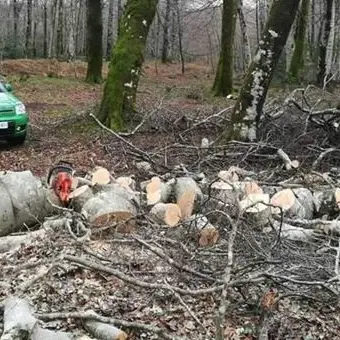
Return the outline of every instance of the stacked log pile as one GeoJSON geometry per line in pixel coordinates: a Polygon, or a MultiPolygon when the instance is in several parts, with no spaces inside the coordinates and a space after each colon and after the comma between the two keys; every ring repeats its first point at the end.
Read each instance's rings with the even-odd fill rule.
{"type": "MultiPolygon", "coordinates": [[[[153,176],[148,180],[137,184],[132,176],[114,178],[106,168],[97,167],[83,178],[75,177],[74,187],[70,197],[69,211],[79,212],[92,227],[115,227],[117,232],[130,233],[136,228],[136,219],[139,213],[147,213],[150,219],[163,226],[174,227],[181,225],[192,225],[192,221],[197,220],[197,239],[201,240],[204,233],[203,241],[199,241],[199,245],[213,245],[219,238],[219,225],[214,226],[214,211],[219,210],[232,217],[241,216],[249,221],[254,228],[267,231],[269,226],[285,231],[285,236],[289,237],[289,224],[296,240],[297,229],[301,232],[301,239],[305,239],[305,229],[312,229],[318,232],[336,232],[340,229],[337,221],[332,221],[332,216],[338,213],[340,204],[340,188],[327,186],[306,188],[295,184],[290,187],[270,186],[261,186],[244,170],[234,167],[219,172],[214,180],[208,186],[206,180],[197,180],[189,176],[174,177],[164,181],[160,176],[153,176]],[[208,211],[209,216],[203,216],[208,211]]],[[[0,209],[0,235],[4,236],[22,229],[36,225],[46,217],[58,212],[58,201],[49,188],[44,186],[42,181],[29,171],[21,172],[5,172],[0,175],[0,187],[2,202],[0,209]]]]}

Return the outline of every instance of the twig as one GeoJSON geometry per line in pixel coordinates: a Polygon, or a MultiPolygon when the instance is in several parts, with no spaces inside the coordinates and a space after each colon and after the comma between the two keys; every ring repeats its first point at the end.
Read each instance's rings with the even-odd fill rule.
{"type": "Polygon", "coordinates": [[[335,151],[340,151],[339,149],[334,148],[330,148],[326,150],[321,153],[318,157],[313,163],[311,169],[314,170],[315,170],[324,157],[328,154],[335,151]]]}
{"type": "Polygon", "coordinates": [[[179,270],[184,271],[206,280],[221,283],[224,281],[216,279],[208,275],[199,272],[185,265],[181,265],[167,255],[162,251],[161,251],[155,247],[154,247],[141,239],[133,235],[132,236],[133,240],[134,239],[138,242],[143,245],[155,254],[164,260],[169,264],[179,270]]]}
{"type": "MultiPolygon", "coordinates": [[[[69,255],[65,255],[64,259],[71,262],[79,264],[86,267],[108,273],[118,278],[127,283],[148,289],[155,289],[172,290],[180,294],[185,295],[197,296],[219,292],[221,292],[223,288],[223,285],[214,286],[212,287],[194,290],[189,289],[185,289],[174,286],[169,286],[164,284],[154,283],[150,283],[134,278],[123,273],[115,269],[104,266],[96,262],[87,261],[87,260],[69,255]]],[[[229,287],[243,285],[247,283],[258,283],[264,280],[262,273],[260,273],[248,279],[244,279],[234,280],[229,282],[229,287]]]]}
{"type": "Polygon", "coordinates": [[[163,339],[170,340],[188,340],[184,337],[180,337],[167,333],[164,329],[151,325],[144,324],[136,322],[131,322],[120,319],[100,316],[96,312],[89,310],[91,311],[79,312],[62,312],[56,313],[34,314],[39,319],[45,321],[52,321],[58,319],[70,319],[93,320],[105,323],[119,326],[137,330],[141,330],[154,333],[160,335],[163,339]]]}
{"type": "Polygon", "coordinates": [[[117,133],[110,129],[104,125],[91,113],[90,112],[89,116],[92,117],[101,128],[107,131],[113,135],[118,139],[126,144],[133,149],[140,155],[147,159],[150,162],[154,164],[153,160],[152,160],[148,154],[134,145],[130,142],[125,139],[117,133]]]}
{"type": "Polygon", "coordinates": [[[220,306],[219,306],[216,326],[216,335],[215,340],[224,340],[224,334],[225,316],[228,303],[227,297],[229,288],[230,286],[232,270],[233,262],[233,252],[234,244],[237,233],[237,229],[240,222],[240,215],[238,216],[236,221],[232,221],[228,214],[227,217],[232,227],[231,231],[229,235],[228,244],[228,254],[227,263],[223,277],[223,289],[222,287],[220,306]]]}
{"type": "MultiPolygon", "coordinates": [[[[206,334],[208,337],[209,335],[209,334],[207,330],[202,323],[198,318],[192,311],[189,307],[183,300],[179,294],[175,292],[170,288],[170,289],[179,301],[181,304],[187,311],[190,315],[195,321],[202,329],[206,334]]],[[[164,280],[166,284],[167,284],[166,280],[164,280]]]]}
{"type": "Polygon", "coordinates": [[[130,132],[125,133],[121,132],[117,135],[121,136],[125,136],[125,137],[134,135],[148,119],[158,111],[161,107],[163,103],[163,98],[161,98],[160,102],[157,107],[146,115],[144,117],[142,121],[130,132]]]}

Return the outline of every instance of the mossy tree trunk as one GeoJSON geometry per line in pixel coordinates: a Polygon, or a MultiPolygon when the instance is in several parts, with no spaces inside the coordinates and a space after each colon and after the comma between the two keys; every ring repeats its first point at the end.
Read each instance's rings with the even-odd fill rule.
{"type": "Polygon", "coordinates": [[[233,87],[233,69],[234,65],[233,61],[234,41],[236,18],[236,12],[237,8],[236,4],[236,0],[223,0],[222,27],[221,44],[221,48],[217,70],[213,87],[213,91],[216,96],[226,96],[232,93],[233,87]]]}
{"type": "Polygon", "coordinates": [[[146,42],[150,26],[154,18],[158,0],[127,0],[124,12],[120,22],[120,29],[117,41],[113,48],[112,53],[107,80],[105,85],[98,118],[108,127],[114,130],[124,130],[128,121],[129,114],[133,112],[135,108],[137,89],[142,66],[144,59],[144,54],[146,42]]]}
{"type": "Polygon", "coordinates": [[[333,0],[326,0],[324,4],[325,8],[324,9],[324,14],[322,32],[321,38],[319,41],[319,53],[318,58],[319,62],[318,65],[317,82],[319,85],[323,85],[324,79],[326,75],[326,60],[328,40],[329,40],[331,30],[332,10],[333,4],[333,0]]]}
{"type": "Polygon", "coordinates": [[[263,31],[257,51],[249,68],[239,96],[233,110],[231,117],[231,121],[226,128],[223,134],[224,139],[238,139],[255,140],[257,137],[257,131],[262,113],[263,107],[269,86],[278,61],[285,44],[298,10],[299,5],[299,1],[295,0],[274,0],[264,29],[263,31]]]}
{"type": "Polygon", "coordinates": [[[103,25],[102,24],[102,15],[101,0],[87,0],[87,52],[88,64],[87,69],[86,82],[93,83],[102,83],[102,65],[103,61],[102,40],[103,25]]]}
{"type": "Polygon", "coordinates": [[[310,0],[302,0],[300,5],[300,9],[298,14],[295,33],[294,38],[294,50],[290,66],[289,73],[289,81],[293,83],[299,83],[301,80],[300,74],[303,69],[304,65],[304,60],[306,41],[306,33],[308,22],[308,11],[309,13],[310,0]]]}

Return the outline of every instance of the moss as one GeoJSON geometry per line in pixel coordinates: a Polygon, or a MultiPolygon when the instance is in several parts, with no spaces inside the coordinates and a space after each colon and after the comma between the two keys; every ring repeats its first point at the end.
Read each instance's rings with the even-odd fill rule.
{"type": "Polygon", "coordinates": [[[216,96],[226,96],[232,93],[233,87],[233,62],[234,38],[236,18],[236,5],[235,0],[224,0],[223,3],[222,29],[221,48],[218,66],[214,83],[213,87],[213,91],[216,96]]]}
{"type": "Polygon", "coordinates": [[[119,35],[117,42],[113,49],[107,80],[105,84],[104,91],[99,114],[99,119],[108,127],[115,130],[121,130],[125,128],[128,121],[129,113],[132,113],[135,109],[137,91],[141,69],[144,59],[144,51],[149,28],[155,15],[157,0],[128,0],[126,5],[124,14],[120,20],[119,35]]]}
{"type": "Polygon", "coordinates": [[[308,22],[308,12],[310,0],[302,0],[298,18],[297,23],[294,39],[295,46],[290,66],[289,75],[289,81],[292,83],[299,83],[301,79],[300,74],[303,69],[304,65],[305,39],[308,22]]]}

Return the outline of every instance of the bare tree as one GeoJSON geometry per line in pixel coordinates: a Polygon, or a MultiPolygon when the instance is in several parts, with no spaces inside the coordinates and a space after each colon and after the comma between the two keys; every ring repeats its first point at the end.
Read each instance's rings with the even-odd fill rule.
{"type": "Polygon", "coordinates": [[[87,70],[86,81],[92,83],[102,83],[102,65],[103,61],[102,40],[102,14],[101,1],[95,0],[87,0],[87,49],[88,65],[87,70]]]}
{"type": "Polygon", "coordinates": [[[304,55],[306,43],[306,33],[308,22],[308,15],[310,4],[310,0],[302,0],[300,6],[297,18],[296,27],[294,38],[294,50],[290,66],[289,73],[289,80],[292,82],[297,82],[301,81],[299,73],[302,71],[304,64],[304,55]]]}
{"type": "Polygon", "coordinates": [[[215,95],[220,96],[226,96],[232,92],[233,88],[233,49],[235,29],[236,15],[236,0],[223,0],[222,27],[221,44],[221,48],[218,67],[213,88],[215,95]]]}
{"type": "Polygon", "coordinates": [[[299,1],[295,0],[274,0],[269,15],[266,25],[262,34],[256,54],[248,71],[238,99],[234,107],[231,118],[231,124],[229,123],[224,132],[223,136],[228,139],[244,139],[255,140],[257,137],[257,129],[259,125],[263,107],[269,86],[275,70],[276,65],[283,49],[295,18],[298,10],[299,1]]]}
{"type": "Polygon", "coordinates": [[[25,53],[26,57],[30,57],[31,56],[32,48],[32,0],[27,0],[27,18],[25,44],[25,53]]]}
{"type": "Polygon", "coordinates": [[[162,58],[161,56],[162,63],[166,63],[168,60],[169,39],[169,28],[170,22],[171,4],[171,0],[166,0],[166,5],[165,9],[164,20],[162,24],[163,26],[163,37],[162,54],[162,58]]]}
{"type": "Polygon", "coordinates": [[[113,43],[113,32],[114,26],[113,28],[114,12],[114,0],[109,0],[108,20],[107,29],[107,38],[106,55],[106,59],[108,60],[110,59],[113,43]]]}

